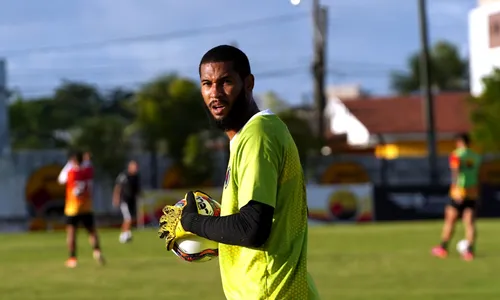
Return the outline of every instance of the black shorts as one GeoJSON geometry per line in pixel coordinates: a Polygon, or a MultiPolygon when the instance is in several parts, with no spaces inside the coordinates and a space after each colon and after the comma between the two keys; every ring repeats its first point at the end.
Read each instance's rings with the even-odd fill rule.
{"type": "Polygon", "coordinates": [[[78,227],[80,223],[82,226],[88,230],[91,230],[95,228],[94,214],[90,213],[84,213],[86,214],[81,214],[73,216],[66,216],[66,224],[71,226],[78,227]]]}
{"type": "Polygon", "coordinates": [[[122,201],[120,204],[120,209],[122,213],[123,219],[127,221],[135,220],[137,212],[137,205],[135,200],[130,200],[132,201],[122,201]]]}
{"type": "Polygon", "coordinates": [[[450,198],[450,200],[449,205],[454,208],[460,213],[458,214],[462,214],[464,210],[468,208],[474,210],[475,212],[477,205],[477,200],[465,199],[461,202],[458,202],[458,203],[454,200],[450,198]]]}

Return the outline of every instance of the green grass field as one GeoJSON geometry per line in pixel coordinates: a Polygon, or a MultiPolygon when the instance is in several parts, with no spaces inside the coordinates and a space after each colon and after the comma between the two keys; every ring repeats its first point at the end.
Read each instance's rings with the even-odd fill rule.
{"type": "MultiPolygon", "coordinates": [[[[315,227],[310,229],[309,267],[323,299],[417,300],[432,299],[446,300],[479,299],[500,299],[500,240],[499,235],[500,221],[479,221],[480,236],[477,260],[469,263],[461,261],[455,252],[446,260],[435,259],[429,255],[429,248],[437,242],[441,224],[437,222],[315,227]]],[[[116,231],[102,231],[102,244],[109,263],[104,267],[98,267],[91,258],[91,251],[83,231],[79,236],[79,266],[75,269],[66,269],[63,264],[66,257],[64,233],[10,234],[0,234],[0,299],[4,300],[109,299],[173,299],[177,296],[183,299],[224,299],[220,282],[217,260],[204,263],[184,263],[167,251],[152,229],[136,233],[134,242],[126,245],[118,244],[116,231]]],[[[463,235],[459,227],[455,241],[463,235]]]]}

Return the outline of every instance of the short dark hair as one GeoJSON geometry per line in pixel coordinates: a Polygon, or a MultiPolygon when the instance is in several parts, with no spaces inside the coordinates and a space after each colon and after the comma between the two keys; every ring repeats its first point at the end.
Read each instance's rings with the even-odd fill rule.
{"type": "Polygon", "coordinates": [[[456,139],[457,140],[462,141],[466,146],[470,146],[471,141],[470,138],[469,134],[465,133],[459,133],[461,134],[457,134],[456,139]]]}
{"type": "Polygon", "coordinates": [[[242,80],[251,74],[251,70],[249,60],[246,54],[242,51],[236,47],[228,45],[220,45],[211,49],[205,53],[200,62],[199,67],[199,73],[201,76],[201,67],[203,64],[215,62],[233,62],[233,68],[239,75],[242,80]]]}
{"type": "Polygon", "coordinates": [[[84,153],[81,151],[78,150],[74,152],[74,158],[77,162],[78,164],[82,164],[83,162],[84,153]]]}
{"type": "Polygon", "coordinates": [[[69,159],[73,159],[75,156],[77,150],[73,149],[70,149],[67,154],[67,158],[69,159]]]}

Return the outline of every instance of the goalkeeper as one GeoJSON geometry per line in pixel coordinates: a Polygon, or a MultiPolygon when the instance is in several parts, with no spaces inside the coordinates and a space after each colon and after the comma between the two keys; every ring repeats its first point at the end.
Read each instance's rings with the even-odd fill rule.
{"type": "Polygon", "coordinates": [[[223,189],[221,217],[198,215],[194,193],[189,191],[186,196],[187,204],[183,209],[170,206],[164,207],[164,215],[161,219],[159,235],[167,241],[167,249],[171,250],[173,242],[187,231],[219,243],[219,260],[223,287],[226,298],[231,300],[290,299],[319,299],[314,283],[307,270],[307,242],[308,234],[306,188],[296,145],[285,124],[270,111],[259,111],[252,95],[254,80],[247,56],[240,50],[231,46],[222,45],[209,50],[202,58],[199,68],[202,95],[207,109],[216,126],[225,132],[230,140],[230,156],[223,189]]]}

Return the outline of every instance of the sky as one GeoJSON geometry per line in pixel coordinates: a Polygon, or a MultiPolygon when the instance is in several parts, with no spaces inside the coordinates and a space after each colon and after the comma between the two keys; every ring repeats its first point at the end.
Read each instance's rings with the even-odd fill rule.
{"type": "MultiPolygon", "coordinates": [[[[135,88],[161,74],[175,71],[180,75],[198,80],[198,62],[207,50],[220,44],[236,43],[249,57],[256,80],[255,93],[273,91],[292,104],[300,104],[311,98],[312,84],[310,69],[313,48],[311,10],[313,0],[303,0],[296,7],[287,0],[256,0],[250,1],[216,0],[209,1],[197,0],[47,0],[43,1],[21,0],[0,0],[0,56],[7,60],[8,86],[19,90],[26,98],[50,94],[63,79],[83,81],[95,84],[105,90],[118,86],[135,88]]],[[[385,95],[390,93],[389,74],[391,70],[405,70],[407,57],[419,47],[417,0],[320,0],[329,10],[327,50],[328,84],[357,84],[374,94],[385,95]]],[[[456,44],[463,54],[467,54],[468,12],[476,6],[476,0],[428,0],[428,8],[430,40],[446,39],[456,44]]]]}

